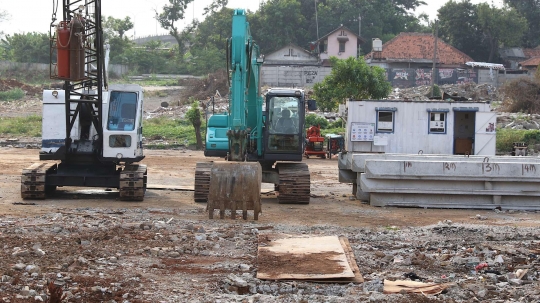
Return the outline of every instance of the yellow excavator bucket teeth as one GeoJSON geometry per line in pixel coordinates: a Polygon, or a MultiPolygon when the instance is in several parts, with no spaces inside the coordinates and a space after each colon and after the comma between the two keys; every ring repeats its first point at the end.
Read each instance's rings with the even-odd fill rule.
{"type": "Polygon", "coordinates": [[[243,219],[247,219],[247,210],[254,210],[254,218],[256,221],[261,210],[261,200],[260,196],[262,179],[262,169],[259,163],[231,162],[214,162],[211,171],[208,200],[208,204],[209,218],[212,219],[215,208],[220,210],[220,217],[223,219],[225,215],[225,210],[230,210],[234,220],[237,210],[243,210],[243,219]]]}

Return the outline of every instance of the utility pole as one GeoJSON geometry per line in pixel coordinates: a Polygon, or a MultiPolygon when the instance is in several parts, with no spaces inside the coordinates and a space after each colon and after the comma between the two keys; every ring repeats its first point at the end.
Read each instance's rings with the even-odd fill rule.
{"type": "Polygon", "coordinates": [[[358,19],[359,33],[359,37],[361,37],[361,17],[359,13],[358,19]]]}
{"type": "Polygon", "coordinates": [[[436,66],[437,56],[436,58],[437,53],[438,33],[438,20],[435,20],[435,28],[434,45],[433,64],[432,70],[431,83],[431,97],[434,97],[434,91],[433,87],[434,85],[434,81],[436,76],[435,69],[436,71],[436,66]]]}
{"type": "Polygon", "coordinates": [[[315,10],[316,24],[317,40],[319,40],[319,35],[318,20],[317,5],[317,0],[314,0],[315,6],[315,10]]]}

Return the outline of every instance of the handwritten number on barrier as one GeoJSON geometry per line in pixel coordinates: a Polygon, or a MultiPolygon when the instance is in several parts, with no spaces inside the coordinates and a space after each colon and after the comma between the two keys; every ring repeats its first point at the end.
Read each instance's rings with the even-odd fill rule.
{"type": "Polygon", "coordinates": [[[448,162],[444,162],[443,165],[443,171],[447,171],[445,170],[452,171],[450,170],[456,171],[457,167],[455,163],[448,162]]]}
{"type": "Polygon", "coordinates": [[[404,172],[406,172],[406,170],[409,166],[409,168],[412,167],[412,162],[407,162],[405,161],[403,162],[404,166],[404,172]]]}
{"type": "Polygon", "coordinates": [[[532,174],[536,173],[536,168],[534,164],[522,164],[522,175],[524,175],[528,173],[532,173],[532,174]]]}
{"type": "Polygon", "coordinates": [[[498,164],[494,163],[483,163],[482,167],[482,171],[484,174],[487,173],[499,173],[500,171],[500,167],[498,164]]]}

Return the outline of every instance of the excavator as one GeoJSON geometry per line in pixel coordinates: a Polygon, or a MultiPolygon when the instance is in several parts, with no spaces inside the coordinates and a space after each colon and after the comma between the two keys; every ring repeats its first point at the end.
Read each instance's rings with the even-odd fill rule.
{"type": "Polygon", "coordinates": [[[264,60],[251,35],[245,11],[241,9],[235,9],[232,18],[232,35],[227,41],[227,67],[229,71],[229,107],[226,113],[212,115],[208,120],[205,150],[205,157],[223,157],[228,161],[209,161],[197,163],[195,174],[195,191],[194,198],[196,202],[208,202],[209,217],[213,218],[214,209],[218,209],[223,219],[226,210],[230,210],[234,219],[237,210],[243,210],[243,218],[247,219],[247,210],[254,210],[254,219],[257,220],[261,209],[260,202],[261,183],[273,183],[278,194],[278,203],[308,204],[310,200],[310,175],[308,167],[305,163],[301,163],[304,149],[304,131],[306,103],[304,90],[285,88],[270,88],[263,97],[260,86],[260,68],[264,60]]]}
{"type": "Polygon", "coordinates": [[[143,93],[140,85],[107,85],[108,47],[103,42],[101,0],[62,0],[62,21],[55,23],[59,4],[58,0],[53,0],[53,18],[50,29],[51,79],[63,80],[63,89],[55,90],[44,90],[43,95],[42,145],[39,157],[43,162],[35,163],[23,169],[21,181],[21,195],[23,199],[43,199],[61,186],[118,188],[120,200],[142,201],[146,190],[147,176],[147,165],[136,163],[144,159],[142,144],[142,115],[143,93]]]}

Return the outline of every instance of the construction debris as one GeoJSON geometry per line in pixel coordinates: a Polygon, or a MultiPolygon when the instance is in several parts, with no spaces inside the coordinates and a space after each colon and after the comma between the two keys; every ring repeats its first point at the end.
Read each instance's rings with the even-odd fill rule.
{"type": "MultiPolygon", "coordinates": [[[[464,83],[466,84],[448,84],[440,86],[441,93],[447,94],[447,98],[442,100],[455,100],[455,98],[460,98],[461,100],[480,101],[495,101],[502,100],[502,98],[499,94],[496,87],[488,84],[464,83]]],[[[393,91],[388,97],[388,99],[400,99],[412,101],[427,101],[431,100],[431,86],[419,86],[415,87],[403,89],[395,88],[393,91]]]]}

